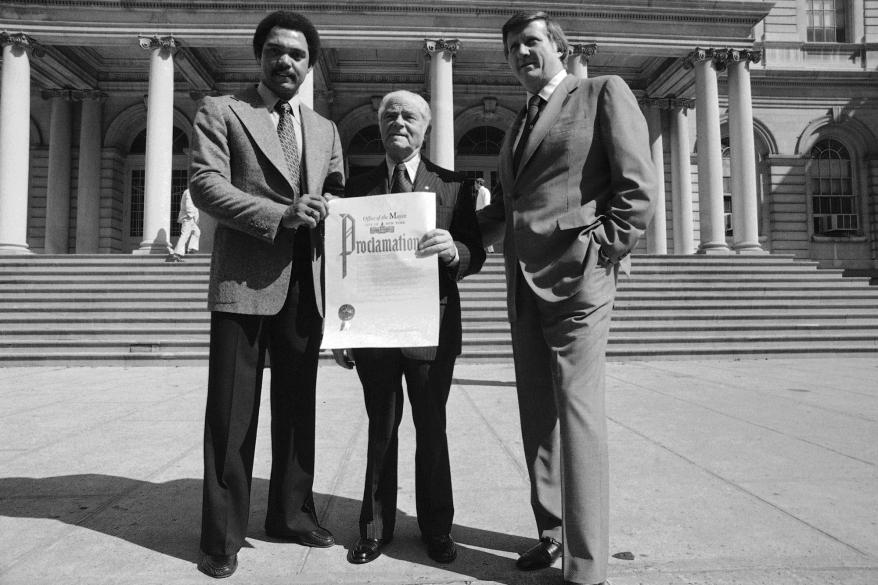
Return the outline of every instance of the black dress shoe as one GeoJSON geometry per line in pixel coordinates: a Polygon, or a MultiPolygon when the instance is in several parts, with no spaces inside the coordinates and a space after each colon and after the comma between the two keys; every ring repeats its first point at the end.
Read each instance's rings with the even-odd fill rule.
{"type": "Polygon", "coordinates": [[[357,564],[363,564],[371,562],[380,556],[382,548],[390,543],[390,539],[383,539],[367,538],[361,537],[350,549],[347,555],[347,559],[350,563],[357,564]]]}
{"type": "Polygon", "coordinates": [[[231,576],[237,568],[237,554],[227,555],[214,555],[202,554],[201,559],[197,565],[198,570],[207,575],[213,578],[223,578],[231,576]]]}
{"type": "Polygon", "coordinates": [[[449,533],[445,535],[429,536],[423,536],[423,540],[427,545],[428,556],[435,561],[439,563],[450,563],[456,559],[457,555],[457,548],[455,542],[449,533]]]}
{"type": "Polygon", "coordinates": [[[327,548],[335,545],[335,540],[332,534],[326,529],[321,527],[308,531],[300,532],[296,532],[286,529],[275,529],[266,527],[266,534],[272,538],[293,542],[305,546],[319,548],[327,548]]]}
{"type": "Polygon", "coordinates": [[[549,537],[543,537],[537,544],[522,554],[516,562],[517,568],[521,570],[534,570],[548,568],[561,556],[563,551],[561,543],[549,537]]]}

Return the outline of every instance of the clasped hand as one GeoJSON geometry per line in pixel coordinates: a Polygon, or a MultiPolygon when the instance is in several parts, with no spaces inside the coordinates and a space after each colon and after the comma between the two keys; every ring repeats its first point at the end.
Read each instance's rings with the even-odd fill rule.
{"type": "Polygon", "coordinates": [[[451,235],[447,230],[436,228],[425,233],[421,238],[418,245],[417,255],[421,257],[437,254],[442,262],[446,265],[450,265],[455,262],[458,256],[458,250],[451,235]]]}
{"type": "Polygon", "coordinates": [[[334,197],[328,193],[323,195],[317,194],[305,194],[301,196],[292,204],[287,208],[281,221],[281,226],[291,229],[296,229],[302,226],[310,228],[315,228],[328,214],[327,202],[334,197]]]}

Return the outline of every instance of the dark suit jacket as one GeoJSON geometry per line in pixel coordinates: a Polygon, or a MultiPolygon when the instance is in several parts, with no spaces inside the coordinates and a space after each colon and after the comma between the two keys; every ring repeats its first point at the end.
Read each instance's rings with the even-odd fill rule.
{"type": "Polygon", "coordinates": [[[581,79],[568,75],[558,86],[543,110],[527,141],[517,173],[513,171],[512,149],[523,115],[507,133],[499,158],[499,175],[502,194],[478,214],[487,244],[503,239],[509,290],[509,317],[515,318],[515,282],[520,271],[537,295],[550,302],[571,297],[582,288],[585,275],[598,263],[614,264],[623,262],[645,229],[652,213],[656,179],[646,124],[635,97],[622,79],[616,76],[581,79]]]}
{"type": "MultiPolygon", "coordinates": [[[[456,282],[465,276],[479,271],[485,259],[485,252],[482,245],[472,197],[473,183],[462,175],[442,168],[422,157],[413,185],[414,192],[430,191],[436,193],[436,227],[448,230],[454,239],[459,255],[459,264],[453,268],[448,268],[437,258],[439,275],[440,317],[439,345],[451,348],[456,356],[461,352],[461,313],[459,293],[456,282]]],[[[354,197],[389,193],[391,188],[388,182],[387,165],[383,161],[371,171],[349,180],[345,190],[346,197],[354,197]]],[[[437,347],[403,348],[403,353],[409,357],[417,359],[431,360],[435,358],[437,347]]]]}
{"type": "MultiPolygon", "coordinates": [[[[190,170],[190,191],[196,206],[218,220],[214,240],[208,304],[210,310],[244,314],[273,315],[281,309],[288,294],[293,257],[293,231],[279,226],[283,213],[293,201],[298,187],[291,184],[288,169],[273,121],[255,86],[235,96],[205,97],[195,119],[190,170]]],[[[339,135],[335,124],[301,105],[303,184],[306,193],[342,195],[344,186],[343,161],[339,135]]],[[[322,313],[321,275],[323,255],[321,230],[311,230],[311,260],[318,310],[322,313]]]]}

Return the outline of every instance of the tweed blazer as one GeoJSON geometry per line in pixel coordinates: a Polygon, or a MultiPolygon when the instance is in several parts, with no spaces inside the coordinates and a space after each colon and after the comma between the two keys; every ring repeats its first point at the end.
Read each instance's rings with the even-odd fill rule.
{"type": "MultiPolygon", "coordinates": [[[[205,97],[195,118],[190,166],[190,192],[197,206],[217,220],[212,257],[208,303],[209,310],[245,314],[270,315],[279,312],[287,298],[293,259],[293,230],[281,227],[282,216],[297,195],[299,186],[292,184],[274,122],[255,86],[235,96],[205,97]]],[[[339,135],[335,125],[302,104],[301,184],[308,193],[342,195],[344,187],[343,159],[339,135]]],[[[322,225],[311,231],[311,266],[318,308],[322,316],[322,273],[323,257],[322,225]]]]}
{"type": "MultiPolygon", "coordinates": [[[[436,192],[436,228],[448,229],[458,249],[459,263],[453,268],[446,267],[437,257],[437,268],[439,272],[440,321],[439,344],[450,347],[457,356],[461,351],[462,340],[460,300],[457,281],[480,270],[485,260],[485,254],[474,209],[473,182],[462,175],[442,168],[422,157],[413,185],[413,192],[436,192]]],[[[386,163],[382,162],[365,174],[350,179],[346,187],[346,197],[354,197],[389,193],[391,189],[388,180],[386,163]]],[[[437,347],[402,348],[403,354],[414,359],[433,360],[436,355],[437,347]]]]}
{"type": "Polygon", "coordinates": [[[569,74],[558,86],[544,107],[526,143],[517,172],[512,168],[513,145],[524,117],[523,111],[505,137],[499,157],[499,176],[502,193],[478,215],[488,243],[503,239],[506,269],[510,292],[508,296],[510,316],[514,321],[515,311],[514,283],[519,271],[539,297],[551,302],[571,297],[582,288],[584,278],[598,263],[608,268],[628,261],[626,257],[644,232],[652,214],[656,182],[646,123],[633,94],[623,80],[615,75],[581,80],[569,74]]]}

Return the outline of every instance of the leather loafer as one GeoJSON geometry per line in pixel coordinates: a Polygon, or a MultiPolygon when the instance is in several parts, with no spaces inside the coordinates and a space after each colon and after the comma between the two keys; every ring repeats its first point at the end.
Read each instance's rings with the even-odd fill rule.
{"type": "Polygon", "coordinates": [[[516,562],[517,568],[524,571],[542,569],[550,567],[557,559],[561,557],[563,549],[560,543],[549,537],[543,537],[536,545],[524,552],[516,562]]]}
{"type": "Polygon", "coordinates": [[[457,548],[455,542],[449,533],[445,535],[427,536],[423,536],[423,540],[427,545],[428,556],[433,560],[439,563],[450,563],[456,559],[457,555],[457,548]]]}
{"type": "Polygon", "coordinates": [[[296,532],[285,529],[279,530],[266,528],[266,533],[269,537],[292,542],[305,546],[319,548],[327,548],[335,545],[335,540],[332,534],[324,528],[320,527],[313,530],[301,532],[296,532]]]}
{"type": "Polygon", "coordinates": [[[382,548],[391,541],[387,539],[363,538],[362,536],[348,552],[347,559],[351,564],[363,564],[371,562],[380,556],[382,548]]]}
{"type": "Polygon", "coordinates": [[[237,568],[237,554],[227,555],[214,555],[202,554],[201,559],[197,565],[198,570],[207,575],[213,578],[225,578],[231,576],[237,568]]]}

